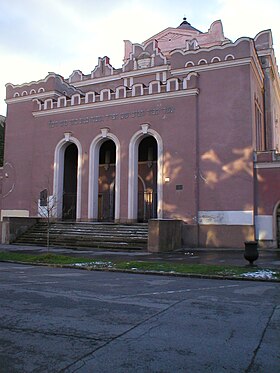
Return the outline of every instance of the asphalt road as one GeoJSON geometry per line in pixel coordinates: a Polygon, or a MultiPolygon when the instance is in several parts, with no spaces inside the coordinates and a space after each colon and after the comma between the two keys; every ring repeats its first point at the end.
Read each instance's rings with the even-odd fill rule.
{"type": "Polygon", "coordinates": [[[0,263],[0,372],[87,372],[91,373],[168,372],[237,372],[280,373],[280,284],[268,282],[209,280],[176,277],[104,272],[91,272],[82,270],[60,269],[4,263],[0,263]]]}

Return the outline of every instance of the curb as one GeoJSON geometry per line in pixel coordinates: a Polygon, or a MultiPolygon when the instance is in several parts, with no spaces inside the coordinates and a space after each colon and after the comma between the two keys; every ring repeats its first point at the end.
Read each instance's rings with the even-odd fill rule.
{"type": "Polygon", "coordinates": [[[267,282],[280,283],[280,279],[251,278],[247,277],[243,277],[237,276],[238,277],[216,275],[212,275],[192,274],[172,272],[135,270],[127,269],[105,268],[81,267],[76,266],[74,265],[52,264],[36,262],[24,262],[8,260],[1,260],[0,262],[12,263],[24,265],[40,266],[44,266],[52,268],[63,268],[79,270],[95,271],[104,272],[111,272],[126,273],[146,275],[169,276],[177,277],[194,278],[206,279],[219,280],[250,281],[267,282]]]}

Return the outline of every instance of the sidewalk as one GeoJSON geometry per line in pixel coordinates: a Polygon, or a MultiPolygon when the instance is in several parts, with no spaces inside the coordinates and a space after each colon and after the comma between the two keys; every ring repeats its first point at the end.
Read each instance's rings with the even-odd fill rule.
{"type": "MultiPolygon", "coordinates": [[[[6,245],[0,244],[0,252],[14,252],[27,253],[35,255],[49,252],[64,255],[93,258],[97,260],[116,261],[131,261],[135,260],[142,261],[158,261],[180,263],[207,264],[228,265],[245,266],[249,263],[243,258],[244,250],[240,249],[227,249],[217,249],[201,248],[197,249],[189,248],[183,248],[180,250],[170,253],[162,253],[156,254],[138,250],[139,251],[124,250],[120,251],[112,250],[106,250],[94,248],[90,249],[78,249],[59,247],[49,247],[51,248],[32,246],[6,245]]],[[[259,250],[259,258],[254,264],[261,268],[280,268],[280,249],[259,250]]]]}

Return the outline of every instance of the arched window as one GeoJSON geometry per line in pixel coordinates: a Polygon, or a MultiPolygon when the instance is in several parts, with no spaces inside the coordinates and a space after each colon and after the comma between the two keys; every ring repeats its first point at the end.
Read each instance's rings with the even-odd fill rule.
{"type": "Polygon", "coordinates": [[[143,84],[139,83],[132,85],[132,96],[140,96],[144,94],[144,88],[143,84]]]}
{"type": "Polygon", "coordinates": [[[100,101],[106,101],[111,99],[111,90],[109,89],[104,89],[100,91],[100,101]]]}
{"type": "Polygon", "coordinates": [[[198,65],[202,65],[207,64],[207,61],[205,59],[201,59],[200,61],[199,59],[198,65]]]}
{"type": "Polygon", "coordinates": [[[116,99],[122,98],[126,98],[127,94],[127,92],[126,87],[122,86],[118,87],[116,89],[116,96],[115,94],[116,99]]]}
{"type": "Polygon", "coordinates": [[[80,94],[75,94],[73,95],[72,95],[71,99],[71,103],[72,107],[74,105],[79,105],[81,101],[81,99],[80,94]]]}
{"type": "Polygon", "coordinates": [[[177,78],[171,78],[167,80],[166,90],[167,92],[172,91],[177,91],[179,88],[179,82],[177,78]]]}
{"type": "Polygon", "coordinates": [[[95,102],[95,92],[87,92],[85,98],[85,103],[90,103],[95,102]]]}
{"type": "Polygon", "coordinates": [[[232,54],[228,54],[225,58],[225,60],[234,60],[235,59],[233,55],[232,54]]]}
{"type": "Polygon", "coordinates": [[[149,83],[149,94],[158,93],[160,93],[161,89],[160,85],[160,81],[153,81],[149,83]]]}
{"type": "Polygon", "coordinates": [[[211,60],[211,63],[219,62],[222,60],[220,58],[216,56],[217,57],[213,57],[211,60]]]}

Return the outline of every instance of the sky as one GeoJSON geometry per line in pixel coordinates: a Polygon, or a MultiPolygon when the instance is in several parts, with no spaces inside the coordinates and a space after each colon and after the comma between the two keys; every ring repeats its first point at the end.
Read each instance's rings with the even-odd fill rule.
{"type": "Polygon", "coordinates": [[[89,74],[97,64],[98,57],[109,56],[112,67],[119,68],[123,65],[124,45],[123,40],[129,40],[135,43],[140,43],[167,27],[177,27],[185,16],[191,25],[203,32],[207,32],[211,24],[218,19],[222,21],[225,36],[233,41],[243,36],[254,38],[257,33],[266,29],[272,30],[275,51],[277,60],[280,66],[280,0],[126,0],[0,0],[0,54],[1,58],[0,81],[0,115],[6,115],[5,96],[6,92],[5,83],[19,84],[44,79],[49,72],[55,72],[66,78],[70,76],[73,70],[79,69],[85,74],[89,74]]]}

